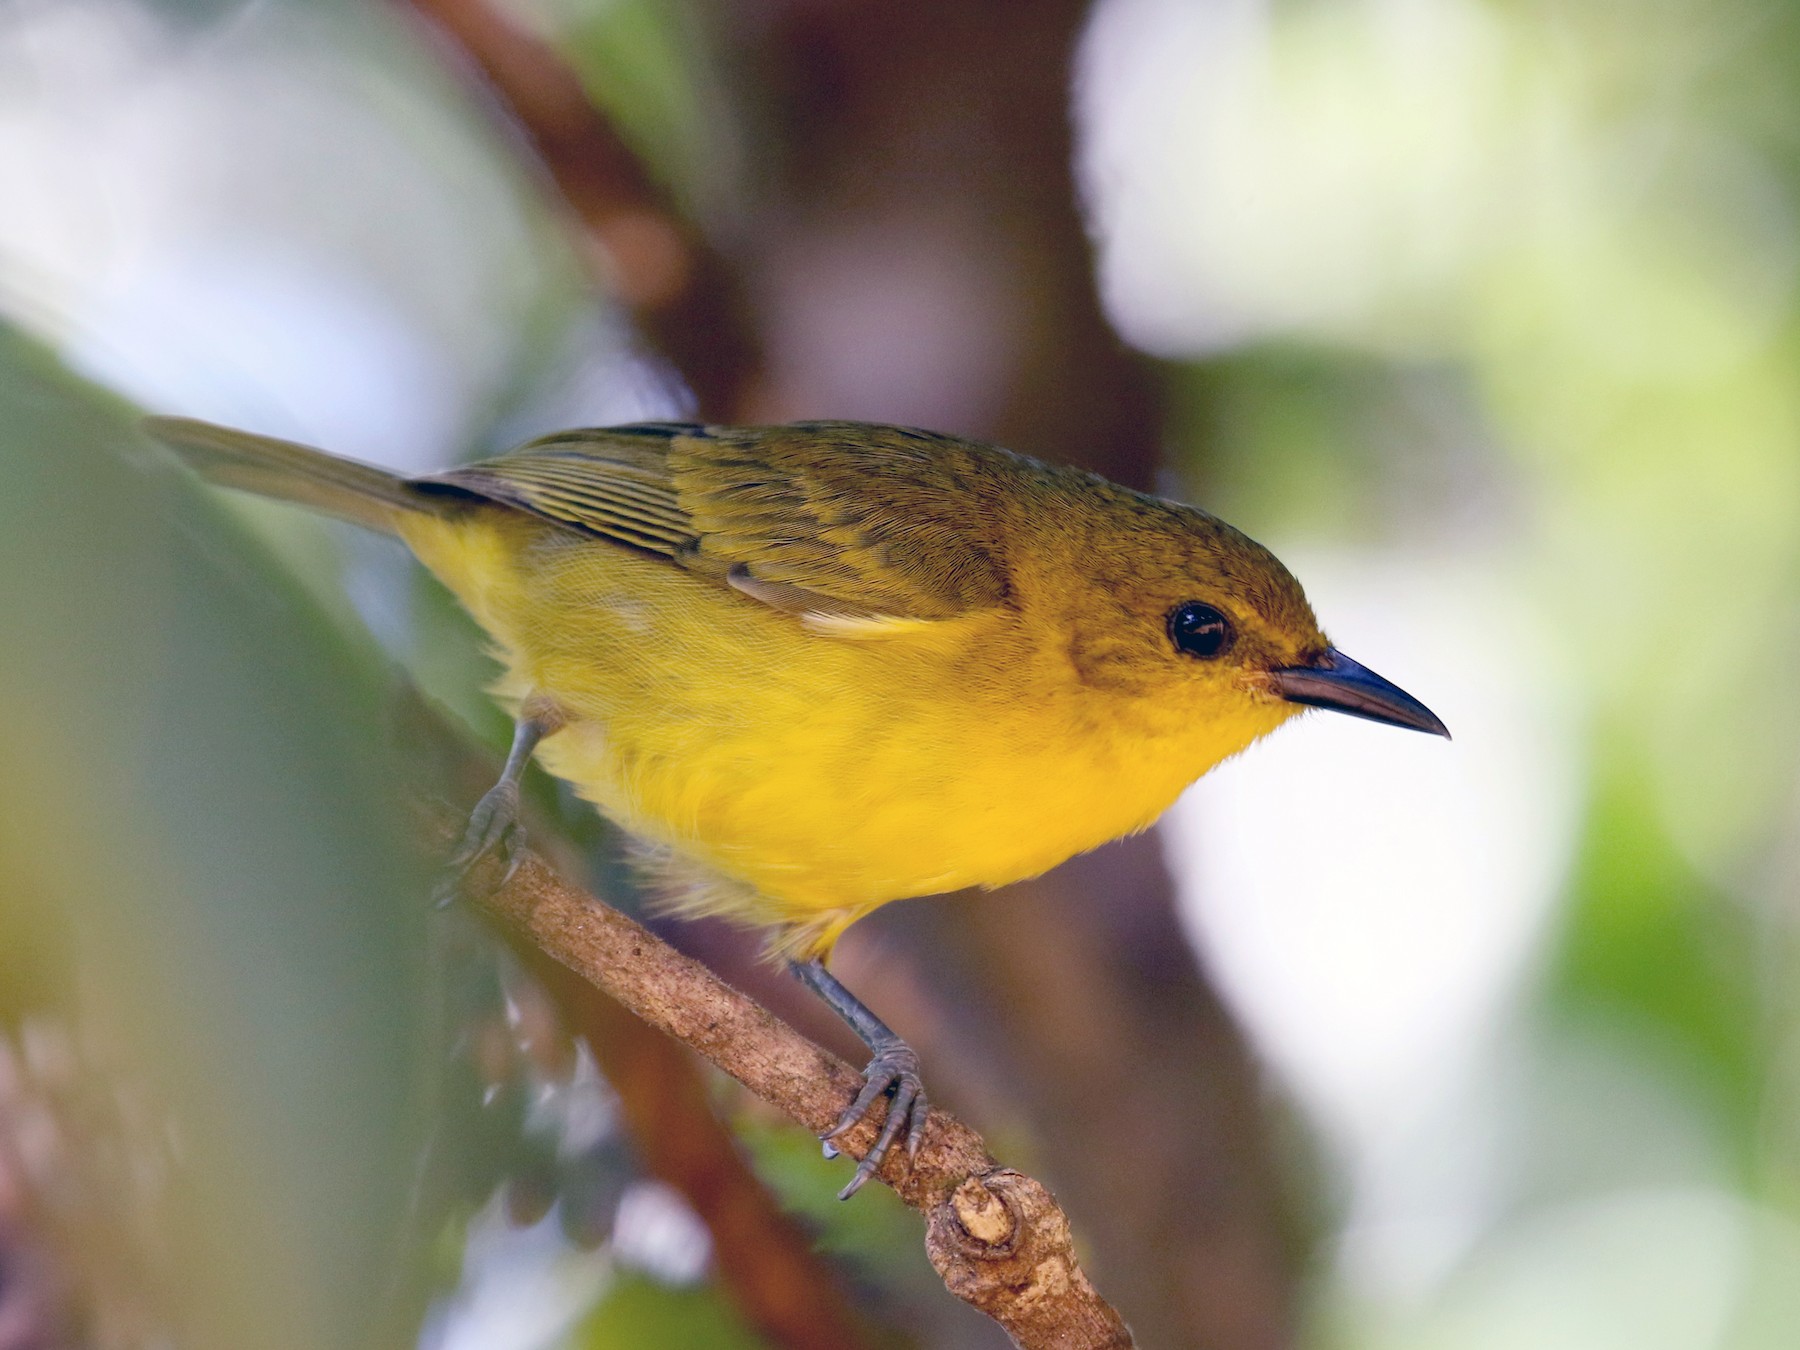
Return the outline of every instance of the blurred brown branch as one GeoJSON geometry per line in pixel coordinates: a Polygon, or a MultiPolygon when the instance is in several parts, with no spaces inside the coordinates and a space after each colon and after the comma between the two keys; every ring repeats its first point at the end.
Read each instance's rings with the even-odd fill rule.
{"type": "Polygon", "coordinates": [[[654,347],[680,372],[704,415],[717,418],[754,400],[761,369],[760,351],[737,275],[701,236],[589,98],[577,75],[553,49],[482,0],[403,0],[436,27],[466,68],[471,65],[554,184],[554,193],[579,222],[578,239],[610,292],[627,307],[654,347]]]}
{"type": "Polygon", "coordinates": [[[785,1350],[849,1350],[903,1343],[874,1331],[859,1317],[830,1265],[816,1253],[811,1235],[780,1208],[713,1110],[701,1068],[681,1045],[662,1035],[612,998],[535,949],[534,969],[552,993],[562,1014],[587,1044],[606,1079],[617,1092],[637,1153],[648,1172],[676,1189],[710,1230],[718,1278],[744,1317],[769,1343],[785,1350]]]}
{"type": "MultiPolygon", "coordinates": [[[[494,915],[647,1023],[684,1043],[816,1135],[828,1131],[859,1088],[862,1075],[627,917],[570,886],[535,857],[527,856],[515,874],[484,902],[494,915]]],[[[1120,1316],[1096,1293],[1075,1258],[1068,1221],[1048,1191],[1033,1179],[997,1165],[976,1132],[942,1111],[932,1111],[917,1158],[896,1150],[877,1175],[927,1219],[927,1253],[951,1292],[1000,1323],[1023,1350],[1100,1350],[1134,1343],[1120,1316]]],[[[854,1159],[864,1156],[876,1137],[879,1120],[865,1120],[841,1141],[840,1148],[854,1159]]]]}

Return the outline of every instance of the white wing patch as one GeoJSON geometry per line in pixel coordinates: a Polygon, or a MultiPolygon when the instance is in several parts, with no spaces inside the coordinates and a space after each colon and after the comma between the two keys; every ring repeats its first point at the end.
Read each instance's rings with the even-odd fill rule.
{"type": "Polygon", "coordinates": [[[802,587],[756,578],[743,564],[730,568],[726,580],[734,590],[770,607],[798,617],[808,630],[824,636],[861,640],[890,638],[931,627],[936,621],[881,613],[842,603],[802,587]]]}
{"type": "Polygon", "coordinates": [[[802,624],[810,631],[825,636],[854,640],[882,640],[920,632],[939,625],[941,621],[880,614],[850,614],[809,611],[801,614],[802,624]]]}

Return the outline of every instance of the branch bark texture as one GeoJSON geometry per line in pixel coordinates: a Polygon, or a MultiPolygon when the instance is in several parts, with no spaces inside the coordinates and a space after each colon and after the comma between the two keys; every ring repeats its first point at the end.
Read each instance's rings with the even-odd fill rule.
{"type": "MultiPolygon", "coordinates": [[[[486,897],[486,908],[550,957],[602,990],[648,1024],[679,1040],[814,1134],[827,1132],[861,1085],[861,1074],[626,916],[565,883],[539,860],[528,855],[513,876],[486,897]]],[[[945,1112],[932,1111],[916,1159],[896,1149],[877,1175],[926,1218],[928,1256],[951,1292],[1000,1324],[1022,1350],[1120,1350],[1134,1343],[1122,1319],[1097,1293],[1076,1260],[1068,1221],[1050,1193],[1033,1179],[996,1163],[978,1134],[945,1112]]],[[[863,1157],[876,1139],[879,1120],[870,1118],[839,1142],[852,1158],[863,1157]]]]}

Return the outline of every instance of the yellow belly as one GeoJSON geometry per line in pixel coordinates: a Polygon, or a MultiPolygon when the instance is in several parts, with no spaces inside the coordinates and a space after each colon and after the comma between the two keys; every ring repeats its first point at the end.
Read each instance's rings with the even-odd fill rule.
{"type": "Polygon", "coordinates": [[[794,929],[779,949],[798,956],[826,950],[847,924],[887,900],[1032,877],[1077,852],[1148,825],[1198,773],[1276,724],[1217,729],[1217,747],[1110,729],[1062,661],[1031,648],[1005,613],[927,626],[924,634],[860,640],[816,635],[795,618],[658,560],[496,511],[449,522],[419,515],[402,522],[406,540],[496,639],[508,671],[495,692],[513,706],[534,694],[549,698],[569,720],[538,749],[539,760],[626,829],[739,884],[700,891],[700,906],[794,929]]]}

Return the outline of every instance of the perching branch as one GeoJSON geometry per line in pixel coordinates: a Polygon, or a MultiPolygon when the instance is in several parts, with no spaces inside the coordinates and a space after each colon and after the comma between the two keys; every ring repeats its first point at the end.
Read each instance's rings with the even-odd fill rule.
{"type": "MultiPolygon", "coordinates": [[[[816,1135],[828,1131],[860,1087],[861,1074],[626,916],[567,884],[534,856],[527,855],[515,874],[483,901],[492,913],[559,963],[602,990],[646,1022],[680,1041],[816,1135]]],[[[999,1322],[1022,1350],[1114,1350],[1134,1344],[1122,1319],[1097,1293],[1076,1261],[1067,1218],[1038,1181],[996,1163],[978,1134],[955,1118],[934,1109],[916,1159],[896,1149],[876,1175],[927,1219],[927,1252],[950,1292],[999,1322]]],[[[879,1116],[862,1122],[840,1142],[845,1154],[861,1159],[875,1140],[879,1116]]],[[[488,876],[471,878],[477,890],[500,870],[490,863],[488,876]]]]}

